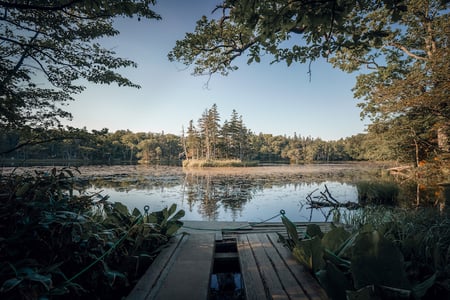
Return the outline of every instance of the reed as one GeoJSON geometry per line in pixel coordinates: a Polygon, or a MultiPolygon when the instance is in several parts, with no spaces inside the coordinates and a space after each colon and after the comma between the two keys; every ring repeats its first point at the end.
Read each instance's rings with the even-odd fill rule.
{"type": "Polygon", "coordinates": [[[183,161],[183,167],[188,168],[210,168],[233,167],[246,167],[257,166],[259,162],[255,161],[242,161],[237,159],[219,160],[204,160],[191,159],[183,161]]]}

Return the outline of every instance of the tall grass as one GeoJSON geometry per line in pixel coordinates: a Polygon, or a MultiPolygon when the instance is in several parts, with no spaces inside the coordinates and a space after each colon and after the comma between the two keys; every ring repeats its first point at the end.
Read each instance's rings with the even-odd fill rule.
{"type": "Polygon", "coordinates": [[[357,189],[358,193],[358,202],[363,205],[368,204],[376,204],[393,205],[397,203],[398,197],[400,190],[396,184],[392,182],[379,182],[365,181],[361,181],[356,184],[357,189]]]}
{"type": "Polygon", "coordinates": [[[221,160],[203,160],[191,159],[189,160],[184,160],[183,163],[183,167],[188,168],[205,168],[216,167],[214,168],[221,167],[244,167],[257,166],[259,162],[255,161],[242,161],[237,159],[221,160]]]}

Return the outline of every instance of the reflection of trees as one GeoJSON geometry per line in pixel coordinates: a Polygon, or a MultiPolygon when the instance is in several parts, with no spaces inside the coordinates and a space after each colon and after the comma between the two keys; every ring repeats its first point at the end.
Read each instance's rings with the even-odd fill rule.
{"type": "Polygon", "coordinates": [[[113,189],[117,191],[127,191],[135,189],[138,190],[163,190],[166,188],[170,188],[178,186],[182,184],[182,178],[179,176],[157,176],[153,177],[137,176],[131,176],[127,174],[119,174],[117,175],[105,176],[92,178],[80,181],[80,185],[85,189],[92,188],[108,188],[113,189]]]}
{"type": "MultiPolygon", "coordinates": [[[[227,214],[231,220],[239,219],[248,203],[255,198],[255,194],[275,188],[313,191],[320,184],[328,181],[344,183],[365,181],[372,182],[377,178],[373,174],[370,181],[365,178],[370,178],[368,173],[361,172],[328,174],[329,173],[293,174],[286,172],[229,174],[217,173],[207,170],[201,170],[196,172],[192,171],[183,173],[179,172],[168,173],[163,175],[146,173],[137,175],[124,172],[111,175],[99,175],[77,178],[77,186],[82,193],[94,188],[99,189],[105,188],[126,193],[138,190],[163,192],[167,189],[172,193],[182,193],[183,202],[187,205],[191,211],[195,210],[208,220],[216,220],[220,218],[219,214],[227,214]]],[[[410,181],[400,183],[399,199],[394,204],[401,207],[412,208],[419,206],[435,206],[442,210],[448,210],[450,198],[450,187],[446,185],[426,185],[410,181]]],[[[340,195],[335,195],[336,191],[329,185],[332,194],[338,199],[340,195]]],[[[325,209],[324,219],[330,218],[328,209],[325,209]]],[[[383,178],[386,182],[390,178],[383,178]]]]}
{"type": "Polygon", "coordinates": [[[450,201],[450,185],[442,184],[428,184],[411,181],[412,182],[407,182],[400,185],[401,191],[401,201],[400,205],[410,208],[417,207],[428,207],[432,206],[438,208],[442,212],[446,209],[447,205],[450,201]]]}
{"type": "Polygon", "coordinates": [[[185,186],[188,204],[191,208],[196,202],[200,202],[200,213],[204,216],[211,220],[217,220],[220,207],[225,211],[231,210],[233,221],[241,213],[246,203],[252,199],[254,194],[258,191],[262,191],[264,184],[253,179],[235,175],[231,176],[212,176],[209,174],[186,174],[185,181],[185,186]]]}

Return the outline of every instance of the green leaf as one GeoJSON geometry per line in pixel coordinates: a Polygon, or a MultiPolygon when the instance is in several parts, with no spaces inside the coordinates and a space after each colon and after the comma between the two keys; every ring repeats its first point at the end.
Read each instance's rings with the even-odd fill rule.
{"type": "Polygon", "coordinates": [[[319,270],[321,271],[316,272],[316,276],[318,279],[321,285],[325,290],[330,298],[334,300],[346,300],[346,290],[352,289],[352,284],[349,278],[341,270],[331,263],[327,263],[325,269],[319,270]]]}
{"type": "Polygon", "coordinates": [[[51,275],[43,275],[36,272],[32,272],[34,273],[30,273],[25,277],[28,279],[34,281],[39,282],[44,285],[47,290],[50,290],[52,283],[51,275]]]}
{"type": "Polygon", "coordinates": [[[367,286],[355,291],[348,290],[346,291],[347,299],[350,300],[382,300],[380,297],[375,294],[374,287],[372,286],[367,286]]]}
{"type": "Polygon", "coordinates": [[[119,202],[115,202],[113,207],[115,211],[119,213],[121,216],[128,217],[130,215],[129,212],[128,207],[123,204],[119,202]]]}
{"type": "Polygon", "coordinates": [[[412,293],[414,298],[416,299],[420,299],[425,295],[429,288],[433,286],[435,284],[437,275],[435,272],[431,277],[419,284],[415,285],[412,289],[412,293]]]}
{"type": "Polygon", "coordinates": [[[169,220],[172,221],[177,221],[185,216],[185,212],[184,210],[180,210],[169,220]]]}
{"type": "Polygon", "coordinates": [[[140,211],[136,208],[134,208],[132,214],[132,216],[136,217],[136,218],[141,216],[142,215],[140,211]]]}
{"type": "Polygon", "coordinates": [[[359,234],[355,242],[352,253],[351,264],[351,270],[354,281],[355,288],[359,289],[369,285],[382,285],[395,288],[408,289],[410,285],[407,279],[404,267],[404,259],[402,254],[398,248],[389,240],[385,238],[376,231],[359,234]]]}
{"type": "Polygon", "coordinates": [[[0,292],[4,292],[3,293],[7,292],[11,290],[21,283],[23,280],[24,279],[13,278],[12,279],[6,280],[3,284],[0,290],[0,292]]]}
{"type": "Polygon", "coordinates": [[[323,259],[323,247],[320,238],[316,236],[316,237],[299,241],[298,245],[295,246],[293,250],[293,254],[296,259],[314,273],[321,269],[325,265],[325,261],[323,259]]]}
{"type": "Polygon", "coordinates": [[[324,234],[323,233],[320,228],[317,224],[308,224],[307,227],[306,231],[307,237],[311,237],[310,238],[317,236],[320,238],[322,238],[324,234]]]}
{"type": "Polygon", "coordinates": [[[286,228],[288,236],[294,243],[296,245],[298,245],[299,241],[299,237],[298,232],[294,223],[291,222],[288,218],[283,215],[281,218],[283,223],[286,228]]]}
{"type": "Polygon", "coordinates": [[[324,234],[322,238],[322,244],[324,248],[328,249],[333,252],[336,252],[344,243],[350,236],[351,234],[348,232],[342,227],[335,227],[330,231],[324,234]]]}

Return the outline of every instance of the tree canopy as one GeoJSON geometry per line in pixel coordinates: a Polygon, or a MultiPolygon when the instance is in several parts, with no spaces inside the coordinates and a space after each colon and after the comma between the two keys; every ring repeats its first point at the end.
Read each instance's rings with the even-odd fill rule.
{"type": "Polygon", "coordinates": [[[71,118],[71,114],[61,107],[68,101],[73,100],[72,96],[84,90],[83,82],[107,84],[115,83],[121,86],[140,87],[115,71],[124,67],[136,67],[133,61],[117,57],[114,51],[102,47],[98,42],[100,38],[111,37],[120,33],[113,26],[114,17],[132,17],[154,19],[161,17],[150,8],[154,5],[154,0],[87,1],[83,0],[37,0],[33,1],[15,0],[13,1],[0,1],[0,127],[10,129],[32,127],[49,127],[58,125],[61,118],[71,118]]]}
{"type": "Polygon", "coordinates": [[[273,63],[285,61],[288,66],[294,63],[306,63],[322,58],[346,72],[359,72],[354,90],[355,97],[364,100],[359,105],[362,110],[361,117],[370,117],[373,123],[369,128],[369,133],[396,136],[397,147],[407,147],[407,155],[419,160],[436,154],[449,151],[448,142],[450,124],[449,97],[449,51],[448,43],[450,31],[449,10],[449,0],[407,0],[403,1],[385,0],[296,1],[288,0],[269,1],[261,0],[226,0],[215,8],[213,18],[203,17],[198,21],[194,32],[187,34],[183,40],[178,41],[168,56],[171,61],[179,61],[187,65],[193,65],[193,75],[228,74],[239,67],[235,64],[237,57],[247,55],[249,64],[260,62],[262,55],[270,54],[273,63]]]}

